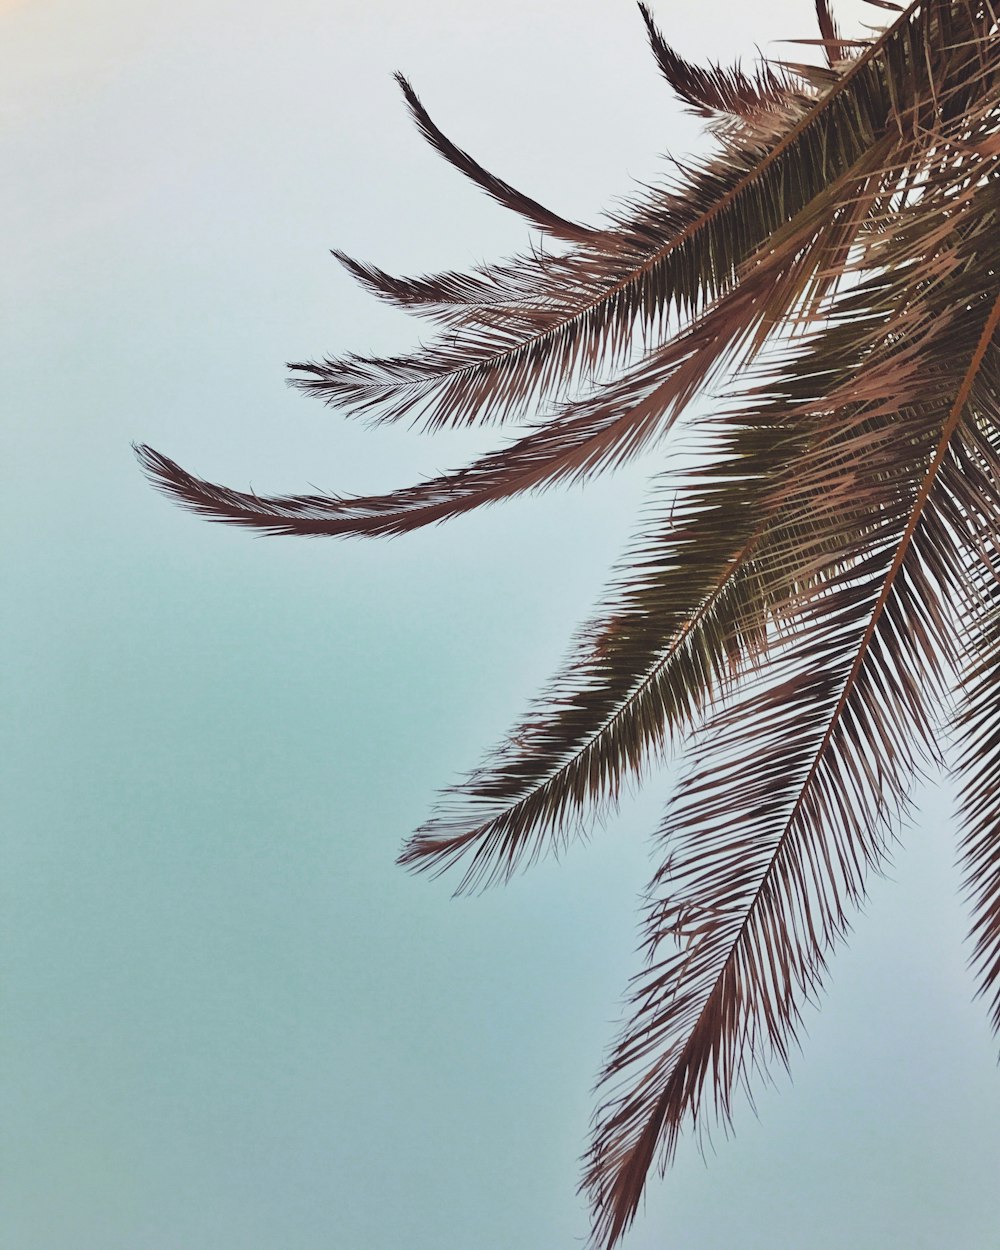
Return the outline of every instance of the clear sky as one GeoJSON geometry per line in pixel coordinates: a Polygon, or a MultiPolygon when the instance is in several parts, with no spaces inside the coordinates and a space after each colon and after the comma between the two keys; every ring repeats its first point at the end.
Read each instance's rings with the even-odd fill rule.
{"type": "MultiPolygon", "coordinates": [[[[525,232],[421,145],[390,76],[405,69],[440,124],[496,171],[563,214],[588,219],[658,167],[658,154],[700,142],[657,75],[635,7],[625,0],[366,0],[92,0],[0,2],[0,144],[3,148],[2,523],[3,793],[0,1247],[18,1250],[563,1250],[583,1244],[588,1219],[575,1190],[596,1073],[636,962],[636,896],[649,874],[648,846],[670,778],[661,778],[586,845],[481,898],[452,900],[448,883],[411,878],[392,863],[401,841],[443,787],[501,735],[556,665],[630,532],[653,461],[588,488],[524,501],[392,543],[267,540],[195,520],[153,493],[139,474],[128,444],[143,440],[217,480],[262,490],[390,488],[457,464],[491,439],[480,431],[433,440],[399,429],[367,430],[286,389],[283,362],[333,351],[405,349],[418,328],[357,292],[326,252],[333,245],[402,273],[469,264],[523,247],[525,232]]],[[[996,1250],[1000,1104],[995,1041],[966,969],[949,793],[929,784],[889,880],[877,881],[794,1061],[704,1162],[689,1141],[665,1183],[654,1181],[627,1250],[996,1250]]],[[[809,0],[783,0],[757,15],[732,0],[654,6],[663,29],[686,55],[724,59],[815,30],[809,0]]]]}

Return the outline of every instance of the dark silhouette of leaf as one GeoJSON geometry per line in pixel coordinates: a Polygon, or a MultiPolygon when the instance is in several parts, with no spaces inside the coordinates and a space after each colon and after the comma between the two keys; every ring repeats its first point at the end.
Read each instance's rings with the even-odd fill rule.
{"type": "Polygon", "coordinates": [[[647,5],[640,2],[639,7],[646,26],[651,47],[662,75],[680,98],[688,104],[693,112],[711,118],[718,114],[733,114],[739,117],[750,118],[781,105],[792,92],[788,80],[765,64],[753,77],[746,75],[738,66],[727,70],[714,64],[704,68],[691,64],[678,55],[664,40],[647,5]]]}

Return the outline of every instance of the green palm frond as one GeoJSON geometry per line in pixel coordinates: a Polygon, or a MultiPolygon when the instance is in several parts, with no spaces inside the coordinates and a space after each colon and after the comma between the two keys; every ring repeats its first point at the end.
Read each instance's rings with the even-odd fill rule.
{"type": "Polygon", "coordinates": [[[842,35],[825,0],[815,5],[826,66],[764,65],[755,71],[691,66],[664,41],[646,4],[639,7],[659,69],[685,104],[710,120],[714,149],[633,196],[597,228],[566,220],[490,173],[437,127],[405,79],[399,80],[416,125],[434,148],[485,192],[550,237],[548,245],[473,271],[399,277],[335,251],[348,273],[379,298],[440,323],[440,336],[409,356],[339,357],[293,366],[299,388],[375,422],[408,418],[431,427],[530,418],[528,429],[466,467],[384,495],[258,495],[207,482],[145,445],[136,450],[155,485],[201,516],[274,534],[395,536],[525,492],[581,481],[652,450],[661,452],[694,399],[728,376],[739,383],[691,424],[704,454],[697,468],[661,472],[644,524],[559,675],[485,764],[451,789],[401,852],[404,864],[434,873],[459,866],[461,890],[500,880],[571,837],[676,744],[687,765],[659,833],[660,856],[645,908],[645,967],[632,984],[629,1019],[608,1059],[583,1183],[592,1203],[594,1245],[608,1250],[632,1223],[652,1164],[667,1165],[683,1132],[730,1119],[737,1091],[770,1062],[787,1063],[802,1013],[907,806],[914,776],[948,756],[948,725],[955,726],[975,967],[1000,1029],[1000,445],[1000,25],[988,0],[872,0],[892,24],[865,43],[842,35]]]}

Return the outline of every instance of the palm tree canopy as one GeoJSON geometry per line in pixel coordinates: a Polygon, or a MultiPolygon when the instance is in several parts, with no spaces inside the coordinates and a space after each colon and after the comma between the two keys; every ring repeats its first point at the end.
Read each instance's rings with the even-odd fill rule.
{"type": "Polygon", "coordinates": [[[414,354],[382,358],[348,355],[291,365],[296,387],[375,422],[407,419],[427,427],[528,420],[518,437],[467,466],[386,495],[257,496],[204,481],[146,445],[136,450],[154,484],[202,516],[278,535],[398,535],[507,497],[589,477],[666,443],[691,401],[722,378],[739,379],[695,426],[710,457],[681,481],[657,480],[646,521],[560,674],[481,768],[444,793],[436,812],[403,846],[402,863],[436,872],[459,864],[463,890],[499,880],[565,840],[683,736],[686,768],[659,829],[660,861],[644,902],[644,966],[629,991],[631,1015],[607,1060],[583,1184],[592,1202],[594,1246],[614,1246],[634,1218],[651,1165],[667,1166],[682,1129],[729,1119],[734,1093],[769,1061],[787,1062],[802,1011],[907,805],[914,775],[947,754],[962,786],[962,853],[978,982],[1000,1029],[1000,616],[1000,33],[990,0],[871,0],[890,24],[867,41],[842,39],[824,0],[817,2],[824,66],[695,67],[677,55],[640,5],[657,66],[686,106],[708,120],[714,147],[594,226],[569,221],[486,170],[438,128],[408,81],[398,80],[419,131],[446,160],[544,236],[530,251],[472,272],[400,277],[336,252],[349,273],[379,298],[439,324],[440,334],[414,354]]]}

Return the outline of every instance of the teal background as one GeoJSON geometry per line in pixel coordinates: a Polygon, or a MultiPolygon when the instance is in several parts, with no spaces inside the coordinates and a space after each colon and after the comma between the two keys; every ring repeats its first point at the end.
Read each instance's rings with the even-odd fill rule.
{"type": "MultiPolygon", "coordinates": [[[[25,0],[0,6],[0,133],[4,172],[2,597],[3,806],[0,1067],[0,1247],[21,1250],[547,1250],[583,1244],[588,1219],[574,1192],[596,1073],[636,959],[636,896],[649,875],[648,844],[670,778],[657,779],[585,845],[480,898],[452,900],[449,882],[411,878],[392,863],[401,841],[443,787],[503,733],[558,662],[630,532],[653,461],[582,489],[529,499],[392,543],[262,540],[182,514],[146,486],[129,451],[143,440],[214,479],[271,492],[314,485],[368,493],[456,465],[497,436],[472,430],[431,439],[396,428],[369,431],[286,389],[282,362],[342,349],[393,350],[415,342],[420,328],[357,292],[326,252],[333,245],[402,273],[469,264],[523,247],[526,232],[446,167],[413,133],[390,74],[404,68],[441,126],[499,173],[563,213],[587,219],[699,135],[657,77],[634,6],[614,0],[485,3],[201,0],[25,0]]],[[[666,1183],[654,1181],[627,1250],[996,1250],[1000,1104],[995,1041],[967,970],[949,792],[929,784],[889,880],[878,880],[792,1066],[703,1160],[688,1141],[666,1183]]],[[[758,14],[724,0],[685,10],[660,3],[657,18],[685,55],[728,59],[784,35],[813,35],[812,5],[790,0],[758,14]]]]}

